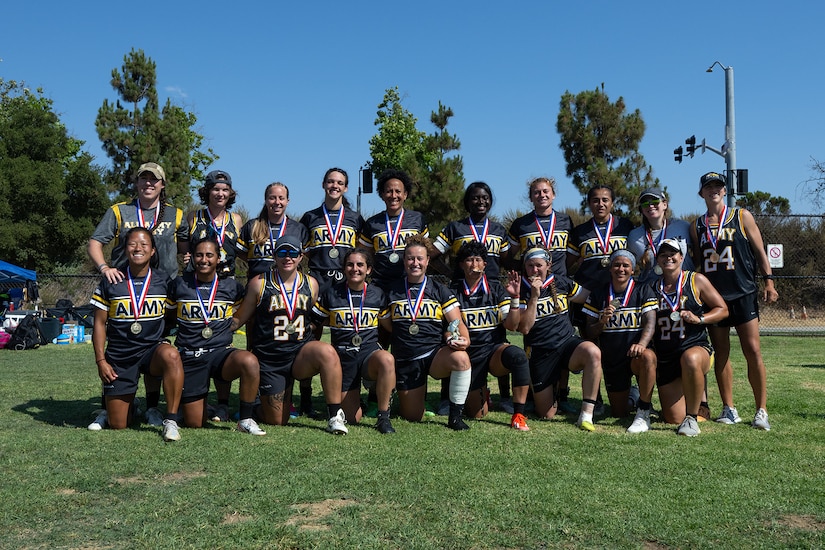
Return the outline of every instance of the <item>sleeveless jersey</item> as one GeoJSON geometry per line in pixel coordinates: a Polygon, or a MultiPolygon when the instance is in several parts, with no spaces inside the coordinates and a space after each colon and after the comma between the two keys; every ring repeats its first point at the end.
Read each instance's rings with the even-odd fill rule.
{"type": "MultiPolygon", "coordinates": [[[[700,216],[695,221],[702,261],[700,269],[727,302],[759,291],[756,281],[757,271],[757,263],[744,228],[741,208],[735,207],[729,210],[719,235],[716,248],[719,258],[718,262],[713,262],[710,257],[714,249],[707,235],[704,215],[700,216]]],[[[712,225],[710,229],[712,234],[716,236],[717,226],[712,225]]]]}
{"type": "MultiPolygon", "coordinates": [[[[557,293],[556,308],[554,306],[552,293],[550,285],[541,291],[537,305],[536,322],[524,338],[524,346],[552,349],[558,348],[568,339],[574,335],[569,313],[569,300],[584,292],[584,289],[568,277],[555,275],[557,293]]],[[[528,301],[532,292],[531,287],[523,282],[521,286],[520,308],[526,310],[528,301]]]]}
{"type": "Polygon", "coordinates": [[[343,258],[347,251],[354,248],[358,245],[358,237],[364,222],[360,214],[350,208],[344,207],[340,210],[328,212],[330,219],[330,228],[327,227],[322,206],[305,213],[299,222],[308,230],[307,253],[309,257],[309,266],[311,274],[317,278],[321,277],[328,278],[327,272],[333,270],[341,271],[343,258]],[[342,209],[345,215],[334,247],[339,252],[335,258],[330,257],[329,252],[333,247],[329,228],[334,232],[339,220],[342,209]]]}
{"type": "MultiPolygon", "coordinates": [[[[118,363],[133,360],[162,339],[165,326],[164,319],[167,294],[171,281],[167,273],[154,268],[145,300],[141,307],[137,321],[142,328],[139,334],[132,333],[131,326],[136,322],[132,302],[130,296],[128,277],[120,282],[112,284],[103,276],[91,299],[92,306],[108,311],[108,320],[106,328],[107,344],[106,352],[114,363],[118,363]]],[[[146,277],[133,279],[137,299],[143,292],[146,277]]]]}
{"type": "MultiPolygon", "coordinates": [[[[582,259],[575,273],[574,278],[576,282],[588,289],[598,288],[609,283],[610,279],[609,268],[601,265],[602,258],[608,258],[616,250],[627,248],[627,237],[632,229],[632,224],[628,219],[613,215],[613,226],[606,252],[603,250],[593,224],[593,218],[577,226],[571,232],[567,252],[572,255],[582,259]]],[[[606,223],[597,225],[603,237],[607,227],[606,223]]]]}
{"type": "Polygon", "coordinates": [[[187,273],[175,279],[170,288],[167,307],[175,310],[178,327],[176,347],[188,349],[228,347],[232,343],[233,335],[230,327],[234,311],[242,301],[245,291],[244,287],[234,279],[218,279],[217,291],[211,309],[209,305],[212,282],[205,283],[197,281],[194,273],[187,273]],[[207,325],[204,318],[204,310],[208,311],[209,327],[213,334],[208,338],[204,338],[202,331],[207,325]]]}
{"type": "MultiPolygon", "coordinates": [[[[640,283],[651,284],[659,278],[654,271],[656,263],[656,251],[652,250],[651,245],[648,241],[648,232],[646,226],[642,225],[631,230],[627,239],[627,247],[634,255],[639,266],[643,257],[647,258],[647,268],[640,271],[635,278],[640,283]]],[[[690,235],[690,223],[680,219],[669,219],[665,229],[652,231],[651,239],[655,247],[666,238],[678,238],[684,240],[690,248],[693,244],[690,235]],[[664,230],[665,235],[661,235],[664,230]]],[[[686,254],[683,260],[682,269],[688,271],[695,270],[691,254],[686,254]]]]}
{"type": "Polygon", "coordinates": [[[328,287],[322,291],[312,310],[314,318],[321,324],[326,322],[329,326],[332,345],[338,347],[370,347],[378,344],[378,326],[380,318],[386,318],[388,314],[387,304],[384,292],[373,284],[366,284],[366,295],[361,291],[351,291],[352,307],[350,307],[347,283],[340,283],[328,287]],[[359,346],[354,346],[352,340],[357,335],[362,341],[359,346]],[[358,330],[356,334],[353,321],[357,320],[358,330]]]}
{"type": "Polygon", "coordinates": [[[512,224],[508,233],[509,243],[517,250],[516,259],[520,263],[524,253],[528,250],[535,247],[547,249],[551,253],[552,261],[552,273],[559,275],[567,275],[566,262],[566,252],[568,245],[569,235],[572,228],[572,222],[570,216],[562,212],[555,211],[556,221],[552,237],[552,241],[549,246],[545,246],[544,238],[546,238],[549,228],[550,216],[539,216],[538,219],[541,229],[537,226],[535,212],[527,214],[516,219],[512,224]]]}
{"type": "Polygon", "coordinates": [[[506,339],[506,330],[503,325],[503,321],[508,315],[510,307],[510,297],[500,283],[496,280],[488,278],[488,290],[485,292],[483,285],[479,285],[475,292],[468,295],[464,279],[452,281],[450,289],[457,298],[461,308],[462,318],[469,332],[471,350],[504,343],[506,339]]]}
{"type": "MultiPolygon", "coordinates": [[[[454,257],[465,242],[473,242],[476,238],[471,229],[471,223],[481,239],[484,234],[484,222],[474,223],[468,218],[463,220],[451,221],[440,233],[433,243],[434,247],[444,254],[451,253],[454,257]]],[[[510,249],[510,243],[507,237],[506,230],[503,225],[488,218],[484,219],[489,222],[486,238],[483,239],[487,250],[487,265],[484,272],[491,279],[498,279],[500,275],[500,257],[510,249]]],[[[463,277],[460,267],[457,266],[452,278],[459,279],[463,277]]]]}
{"type": "MultiPolygon", "coordinates": [[[[218,270],[221,276],[235,276],[235,260],[237,252],[237,243],[240,231],[235,226],[234,219],[230,212],[226,212],[226,227],[223,231],[224,239],[221,246],[218,270]],[[224,265],[224,272],[220,271],[224,265]]],[[[205,208],[196,212],[194,223],[190,229],[190,248],[198,241],[213,235],[220,238],[221,232],[220,226],[216,231],[205,208]]],[[[185,269],[186,273],[194,271],[193,257],[185,269]]]]}
{"type": "MultiPolygon", "coordinates": [[[[282,228],[282,224],[270,224],[271,238],[267,235],[263,242],[255,243],[252,236],[253,229],[256,219],[250,219],[241,229],[236,248],[241,252],[241,257],[246,259],[248,266],[248,278],[272,270],[274,266],[273,252],[275,243],[282,228]]],[[[283,234],[297,237],[304,246],[308,242],[307,229],[301,224],[285,216],[283,223],[287,224],[283,234]]]]}
{"type": "MultiPolygon", "coordinates": [[[[374,265],[372,273],[372,282],[386,291],[392,283],[405,277],[403,261],[403,256],[406,240],[410,236],[418,234],[429,237],[428,227],[420,212],[409,210],[404,210],[404,217],[395,248],[393,249],[387,227],[386,212],[381,212],[369,218],[364,225],[359,240],[360,245],[374,252],[374,265]],[[389,257],[393,251],[399,255],[399,261],[395,263],[390,262],[389,257]]],[[[389,223],[391,231],[396,232],[398,217],[389,217],[389,223]]]]}
{"type": "Polygon", "coordinates": [[[428,355],[443,344],[443,332],[446,328],[443,315],[459,305],[456,298],[447,287],[427,276],[423,299],[415,321],[419,333],[414,335],[409,332],[412,323],[412,313],[410,302],[414,305],[422,283],[411,284],[409,302],[405,286],[406,278],[395,282],[388,293],[389,315],[393,323],[392,338],[392,352],[397,360],[409,360],[428,355]]]}
{"type": "MultiPolygon", "coordinates": [[[[305,343],[314,339],[311,328],[312,291],[309,279],[299,272],[296,276],[295,282],[298,286],[298,296],[296,308],[291,320],[274,270],[265,274],[260,294],[256,298],[257,307],[252,341],[254,342],[253,351],[260,357],[296,354],[305,343]],[[290,324],[294,331],[290,333],[290,324]]],[[[287,296],[292,297],[291,291],[287,296]]]]}
{"type": "MultiPolygon", "coordinates": [[[[659,304],[656,321],[656,329],[654,335],[654,344],[657,354],[665,355],[683,352],[693,346],[708,346],[708,340],[706,325],[685,323],[683,319],[672,321],[669,317],[672,311],[670,307],[660,293],[660,278],[654,286],[659,304]]],[[[696,272],[685,272],[682,294],[682,310],[690,311],[700,316],[703,312],[703,303],[699,300],[695,280],[696,272]]],[[[668,294],[670,300],[675,300],[676,293],[668,294]]]]}

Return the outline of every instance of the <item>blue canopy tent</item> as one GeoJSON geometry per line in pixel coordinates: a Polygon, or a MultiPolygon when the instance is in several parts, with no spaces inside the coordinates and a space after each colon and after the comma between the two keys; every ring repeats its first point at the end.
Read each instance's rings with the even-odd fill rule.
{"type": "Polygon", "coordinates": [[[0,259],[0,292],[9,295],[19,309],[23,294],[22,289],[25,288],[29,301],[37,301],[39,297],[37,285],[37,276],[35,271],[22,268],[0,259]]]}

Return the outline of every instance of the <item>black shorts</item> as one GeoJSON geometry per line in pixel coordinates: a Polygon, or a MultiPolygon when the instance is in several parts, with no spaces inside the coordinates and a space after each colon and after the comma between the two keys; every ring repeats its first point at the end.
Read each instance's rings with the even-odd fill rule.
{"type": "MultiPolygon", "coordinates": [[[[682,377],[681,364],[680,359],[685,350],[681,350],[676,352],[658,356],[657,360],[656,379],[657,386],[664,386],[682,377]]],[[[710,357],[713,353],[713,347],[708,343],[691,347],[700,347],[706,350],[710,357]]]]}
{"type": "Polygon", "coordinates": [[[441,347],[433,349],[428,355],[418,359],[404,360],[396,360],[396,387],[399,391],[416,389],[426,384],[430,367],[435,356],[441,347]]]}
{"type": "Polygon", "coordinates": [[[727,302],[729,316],[716,324],[720,327],[735,327],[746,323],[754,319],[759,319],[759,314],[758,297],[757,293],[751,293],[727,302]]]}
{"type": "Polygon", "coordinates": [[[222,367],[229,355],[238,350],[232,346],[215,348],[191,350],[183,348],[179,348],[180,355],[183,363],[184,375],[184,384],[182,394],[182,401],[188,403],[205,397],[208,393],[211,378],[220,381],[224,381],[221,375],[222,367]]]}
{"type": "Polygon", "coordinates": [[[363,347],[359,350],[355,350],[349,347],[336,347],[336,351],[340,359],[342,370],[342,391],[346,392],[354,390],[360,390],[360,386],[362,378],[368,378],[368,362],[373,353],[382,349],[378,342],[367,347],[363,347]]]}
{"type": "Polygon", "coordinates": [[[300,348],[293,353],[277,355],[262,354],[252,350],[258,359],[260,367],[260,380],[259,391],[260,395],[277,395],[282,393],[293,384],[292,367],[295,359],[302,348],[300,348]]]}
{"type": "Polygon", "coordinates": [[[603,377],[606,388],[608,392],[620,392],[629,390],[632,381],[631,358],[626,356],[619,361],[606,366],[603,362],[603,377]]]}
{"type": "Polygon", "coordinates": [[[486,387],[489,370],[489,366],[493,355],[501,344],[492,344],[477,348],[470,348],[468,351],[471,363],[471,379],[470,390],[477,390],[486,387]]]}
{"type": "Polygon", "coordinates": [[[103,384],[103,394],[106,396],[119,396],[137,394],[138,384],[141,374],[149,374],[149,369],[155,350],[161,345],[170,345],[164,341],[153,345],[140,355],[132,362],[128,363],[114,363],[107,353],[105,358],[112,366],[118,378],[108,384],[103,384]]]}
{"type": "Polygon", "coordinates": [[[534,392],[537,393],[557,383],[560,377],[562,370],[568,368],[571,357],[575,350],[584,340],[576,336],[570,336],[560,347],[552,349],[531,347],[526,350],[529,361],[530,373],[534,392]]]}

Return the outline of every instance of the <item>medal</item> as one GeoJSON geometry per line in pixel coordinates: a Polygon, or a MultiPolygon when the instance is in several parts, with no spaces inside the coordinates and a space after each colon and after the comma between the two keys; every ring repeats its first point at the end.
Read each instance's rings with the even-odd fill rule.
{"type": "Polygon", "coordinates": [[[360,347],[363,341],[362,337],[357,334],[353,336],[351,341],[353,346],[356,347],[360,347]]]}
{"type": "Polygon", "coordinates": [[[425,291],[427,284],[427,276],[425,275],[419,289],[415,300],[413,301],[408,279],[404,278],[407,301],[407,303],[409,310],[409,315],[411,323],[408,330],[411,335],[415,335],[419,333],[419,327],[416,323],[416,320],[424,300],[425,291]]]}
{"type": "Polygon", "coordinates": [[[208,305],[205,305],[200,293],[198,286],[198,281],[196,277],[195,282],[195,290],[201,310],[201,315],[206,326],[201,330],[201,336],[205,339],[209,339],[213,333],[213,329],[208,326],[210,322],[210,313],[213,308],[218,286],[218,277],[216,273],[209,292],[208,305]]]}
{"type": "Polygon", "coordinates": [[[355,333],[351,340],[354,347],[359,347],[363,341],[363,338],[358,334],[361,321],[363,317],[363,310],[367,292],[367,283],[364,283],[360,300],[359,309],[357,314],[353,303],[351,288],[347,287],[347,294],[350,311],[352,319],[353,329],[355,333]]]}
{"type": "Polygon", "coordinates": [[[653,269],[655,274],[658,275],[662,275],[663,271],[661,267],[659,265],[655,265],[655,266],[653,269]]]}
{"type": "Polygon", "coordinates": [[[672,311],[669,316],[672,321],[676,322],[680,320],[681,316],[679,311],[672,311]]]}
{"type": "Polygon", "coordinates": [[[130,269],[127,269],[128,285],[131,306],[133,313],[134,321],[130,326],[130,332],[134,335],[141,334],[142,328],[138,321],[146,299],[148,294],[148,290],[152,279],[152,270],[149,268],[143,283],[143,287],[139,295],[137,294],[134,281],[133,281],[130,269]]]}
{"type": "Polygon", "coordinates": [[[329,257],[333,259],[335,259],[339,257],[339,250],[336,248],[330,248],[328,252],[329,257]]]}
{"type": "Polygon", "coordinates": [[[213,334],[213,329],[208,326],[207,326],[202,329],[201,334],[204,339],[210,339],[213,334]]]}
{"type": "Polygon", "coordinates": [[[535,222],[540,236],[544,245],[545,250],[552,251],[553,243],[553,238],[556,221],[556,215],[555,211],[551,211],[551,214],[548,225],[548,229],[546,233],[541,225],[538,215],[534,212],[535,222]]]}
{"type": "Polygon", "coordinates": [[[295,330],[295,325],[291,322],[290,322],[286,325],[285,330],[285,332],[290,335],[294,334],[296,329],[295,330]]]}
{"type": "Polygon", "coordinates": [[[140,227],[143,227],[151,231],[153,230],[158,221],[159,214],[160,208],[160,204],[156,207],[152,221],[148,225],[146,222],[144,216],[143,211],[138,200],[136,204],[138,223],[140,227]]]}
{"type": "Polygon", "coordinates": [[[710,255],[710,257],[709,258],[711,262],[716,263],[719,261],[720,257],[718,253],[714,250],[710,255]]]}
{"type": "Polygon", "coordinates": [[[727,206],[724,204],[718,223],[715,234],[711,229],[709,221],[709,213],[704,214],[705,236],[709,244],[712,251],[709,257],[711,262],[716,263],[719,261],[720,256],[718,252],[718,241],[727,216],[727,206]]]}
{"type": "Polygon", "coordinates": [[[602,257],[600,261],[601,266],[604,267],[608,267],[610,262],[609,261],[609,257],[602,257]]]}
{"type": "Polygon", "coordinates": [[[419,327],[416,323],[412,323],[409,327],[408,331],[410,335],[417,335],[419,332],[419,327]]]}
{"type": "Polygon", "coordinates": [[[681,317],[679,310],[687,300],[687,296],[683,296],[682,294],[685,272],[680,270],[679,276],[676,282],[676,287],[674,299],[671,299],[664,289],[664,280],[660,279],[658,285],[658,291],[662,299],[671,311],[669,316],[672,321],[677,322],[681,317]]]}
{"type": "Polygon", "coordinates": [[[327,209],[325,204],[322,204],[323,215],[328,234],[331,247],[328,253],[329,257],[334,259],[339,257],[339,251],[335,248],[340,236],[344,223],[345,211],[342,205],[338,213],[338,217],[334,226],[332,225],[330,213],[327,209]]]}
{"type": "Polygon", "coordinates": [[[294,322],[298,305],[299,292],[303,282],[301,273],[297,272],[294,280],[291,295],[287,290],[284,281],[280,278],[280,274],[276,269],[275,273],[278,287],[282,299],[284,303],[288,321],[284,329],[287,335],[291,335],[296,332],[296,328],[294,322]]]}
{"type": "Polygon", "coordinates": [[[400,257],[398,253],[394,252],[392,252],[389,256],[388,258],[390,262],[390,263],[395,264],[399,262],[400,257]]]}
{"type": "Polygon", "coordinates": [[[622,305],[620,299],[617,298],[610,301],[610,307],[611,305],[614,309],[618,309],[622,305]]]}
{"type": "Polygon", "coordinates": [[[392,251],[389,256],[390,263],[397,264],[400,258],[399,254],[395,251],[401,232],[403,221],[405,214],[405,210],[402,208],[397,219],[395,229],[393,232],[390,222],[389,214],[385,213],[385,223],[389,242],[388,243],[388,248],[392,251]]]}
{"type": "Polygon", "coordinates": [[[614,217],[610,214],[605,228],[604,235],[600,230],[599,225],[593,217],[592,222],[596,238],[602,251],[606,256],[601,258],[600,262],[602,267],[608,267],[609,263],[610,247],[610,241],[614,224],[614,217]]]}
{"type": "Polygon", "coordinates": [[[609,305],[613,306],[614,310],[617,310],[622,307],[627,307],[635,287],[635,281],[631,276],[624,291],[624,298],[617,298],[611,281],[608,293],[609,305]]]}
{"type": "Polygon", "coordinates": [[[130,325],[130,330],[133,335],[137,335],[141,333],[142,329],[142,326],[136,321],[130,325]]]}

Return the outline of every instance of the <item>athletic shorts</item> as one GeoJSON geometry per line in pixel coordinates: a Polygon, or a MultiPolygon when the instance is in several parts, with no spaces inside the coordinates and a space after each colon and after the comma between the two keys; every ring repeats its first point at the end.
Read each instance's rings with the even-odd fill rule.
{"type": "Polygon", "coordinates": [[[413,390],[425,385],[427,381],[430,367],[436,354],[441,348],[434,349],[428,354],[422,358],[407,360],[396,360],[396,387],[399,391],[406,390],[413,390]]]}
{"type": "Polygon", "coordinates": [[[292,374],[292,367],[295,359],[302,348],[300,348],[293,353],[289,354],[270,355],[259,354],[256,350],[252,350],[258,359],[260,367],[260,380],[259,391],[260,395],[277,395],[283,393],[287,387],[291,388],[294,378],[292,374]]]}
{"type": "Polygon", "coordinates": [[[377,343],[357,350],[347,347],[336,347],[336,351],[340,359],[342,370],[342,391],[346,392],[354,390],[360,390],[360,386],[362,378],[368,378],[368,362],[373,353],[383,348],[377,343]]]}
{"type": "Polygon", "coordinates": [[[187,403],[206,397],[209,391],[210,379],[213,378],[218,381],[224,381],[221,375],[223,365],[228,357],[238,349],[229,346],[216,348],[191,350],[183,348],[178,348],[183,363],[184,375],[184,384],[182,394],[182,402],[187,403]]]}
{"type": "Polygon", "coordinates": [[[486,387],[489,370],[489,366],[493,355],[501,344],[492,344],[476,348],[470,348],[468,351],[471,363],[471,379],[470,390],[477,390],[486,387]]]}
{"type": "Polygon", "coordinates": [[[119,396],[137,394],[138,384],[141,374],[149,374],[149,369],[155,350],[161,345],[170,345],[165,342],[159,342],[149,348],[132,362],[128,363],[121,363],[117,364],[112,361],[108,354],[105,354],[106,359],[112,366],[118,378],[107,384],[103,383],[103,394],[106,396],[119,396]]]}
{"type": "Polygon", "coordinates": [[[535,394],[557,383],[563,370],[568,368],[572,355],[577,347],[585,341],[577,336],[570,336],[560,347],[552,349],[531,347],[526,350],[529,361],[530,373],[535,394]]]}
{"type": "Polygon", "coordinates": [[[726,301],[730,315],[716,324],[720,327],[735,327],[759,318],[759,310],[757,293],[752,293],[730,301],[726,301]]]}
{"type": "MultiPolygon", "coordinates": [[[[656,380],[657,386],[664,386],[682,377],[681,364],[680,359],[685,350],[681,350],[676,352],[658,356],[656,374],[656,380]]],[[[713,347],[708,343],[692,347],[700,347],[706,350],[709,356],[713,354],[713,347]]]]}
{"type": "Polygon", "coordinates": [[[603,377],[606,388],[608,392],[620,392],[629,390],[632,380],[631,357],[623,357],[620,361],[607,365],[603,364],[603,377]]]}

